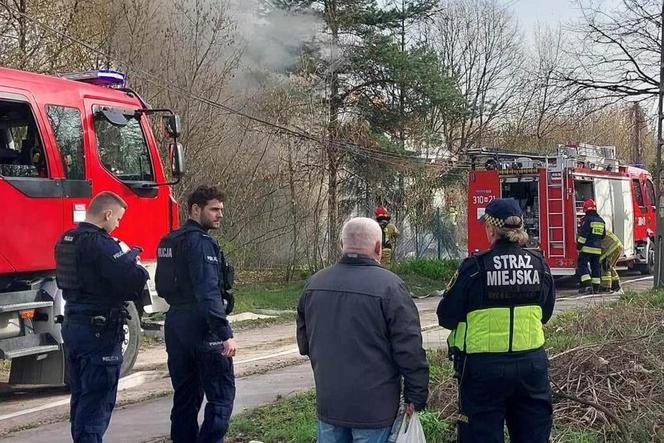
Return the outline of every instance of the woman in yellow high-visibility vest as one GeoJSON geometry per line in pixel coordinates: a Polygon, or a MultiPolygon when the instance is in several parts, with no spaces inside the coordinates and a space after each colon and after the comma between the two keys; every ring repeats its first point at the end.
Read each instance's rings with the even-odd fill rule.
{"type": "Polygon", "coordinates": [[[440,325],[451,330],[448,343],[458,381],[459,399],[458,442],[488,443],[503,442],[503,429],[506,421],[512,443],[547,443],[552,425],[551,393],[548,378],[548,359],[545,351],[543,326],[551,317],[555,301],[553,280],[549,267],[541,255],[523,248],[529,236],[523,229],[523,215],[518,203],[512,199],[497,199],[489,203],[481,220],[485,225],[485,231],[492,245],[488,251],[467,258],[461,265],[438,306],[437,313],[440,325]]]}

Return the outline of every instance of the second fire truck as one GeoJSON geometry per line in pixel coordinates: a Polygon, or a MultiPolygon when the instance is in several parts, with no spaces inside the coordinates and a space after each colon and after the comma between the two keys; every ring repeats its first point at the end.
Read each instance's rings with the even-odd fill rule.
{"type": "MultiPolygon", "coordinates": [[[[527,247],[540,250],[546,258],[554,275],[574,275],[577,263],[576,234],[580,219],[583,215],[582,202],[590,197],[596,201],[599,215],[605,220],[607,227],[623,241],[624,251],[619,263],[646,274],[653,272],[654,260],[653,242],[655,230],[655,194],[651,174],[643,168],[621,164],[616,158],[615,147],[574,144],[559,147],[556,155],[550,156],[480,150],[470,152],[472,169],[468,176],[468,232],[484,232],[478,221],[490,201],[496,198],[514,198],[519,202],[524,213],[524,226],[529,235],[527,247]]],[[[469,235],[468,242],[469,254],[490,247],[484,235],[469,235]]]]}

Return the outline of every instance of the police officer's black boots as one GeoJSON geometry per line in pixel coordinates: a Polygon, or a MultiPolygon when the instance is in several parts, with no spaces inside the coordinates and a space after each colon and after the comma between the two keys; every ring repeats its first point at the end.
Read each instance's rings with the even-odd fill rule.
{"type": "Polygon", "coordinates": [[[602,292],[601,289],[600,284],[598,284],[594,283],[593,285],[592,283],[592,293],[594,294],[598,294],[602,292]]]}
{"type": "Polygon", "coordinates": [[[620,294],[624,293],[623,292],[619,281],[613,281],[612,284],[611,288],[612,292],[620,294]]]}

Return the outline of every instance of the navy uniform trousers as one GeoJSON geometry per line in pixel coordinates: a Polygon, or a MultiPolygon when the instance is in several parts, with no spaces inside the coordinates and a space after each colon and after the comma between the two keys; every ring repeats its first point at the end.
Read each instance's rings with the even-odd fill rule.
{"type": "Polygon", "coordinates": [[[543,349],[513,354],[478,354],[461,357],[457,364],[457,375],[459,383],[459,408],[461,416],[457,426],[459,443],[504,443],[504,423],[506,422],[510,437],[511,443],[547,443],[552,425],[552,403],[548,374],[548,357],[543,349]]]}
{"type": "MultiPolygon", "coordinates": [[[[71,391],[70,412],[71,431],[75,443],[100,443],[109,424],[116,399],[118,382],[123,359],[121,346],[124,336],[122,329],[113,324],[101,331],[97,331],[92,325],[80,324],[68,321],[66,315],[62,330],[62,334],[66,347],[66,351],[69,368],[69,382],[71,391]]],[[[74,311],[68,308],[74,303],[67,303],[67,314],[74,311]]]]}
{"type": "Polygon", "coordinates": [[[232,358],[222,356],[223,345],[220,341],[211,343],[207,335],[208,329],[207,322],[198,312],[196,304],[179,307],[172,305],[167,314],[165,324],[165,339],[168,356],[168,366],[174,391],[173,407],[171,413],[171,438],[174,443],[202,443],[223,442],[223,437],[228,428],[235,395],[235,380],[232,358]],[[199,430],[197,419],[204,395],[207,400],[203,423],[199,430]]]}

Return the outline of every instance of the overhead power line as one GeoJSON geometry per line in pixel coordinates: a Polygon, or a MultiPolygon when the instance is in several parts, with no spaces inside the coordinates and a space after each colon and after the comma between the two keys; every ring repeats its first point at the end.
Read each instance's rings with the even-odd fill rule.
{"type": "MultiPolygon", "coordinates": [[[[440,170],[443,164],[448,167],[460,166],[465,162],[455,162],[447,160],[432,163],[417,157],[376,149],[360,144],[335,140],[325,140],[306,131],[282,125],[247,113],[222,103],[191,92],[180,86],[166,81],[157,75],[130,62],[116,58],[117,61],[129,67],[142,76],[144,80],[158,86],[167,86],[176,92],[213,107],[255,122],[291,136],[315,142],[321,145],[330,147],[349,154],[400,167],[404,166],[404,162],[413,164],[418,167],[434,168],[440,170]]],[[[5,8],[22,17],[48,32],[69,40],[87,49],[93,53],[102,57],[108,57],[106,53],[83,40],[44,23],[33,16],[18,10],[6,2],[6,0],[2,0],[5,8]]]]}

